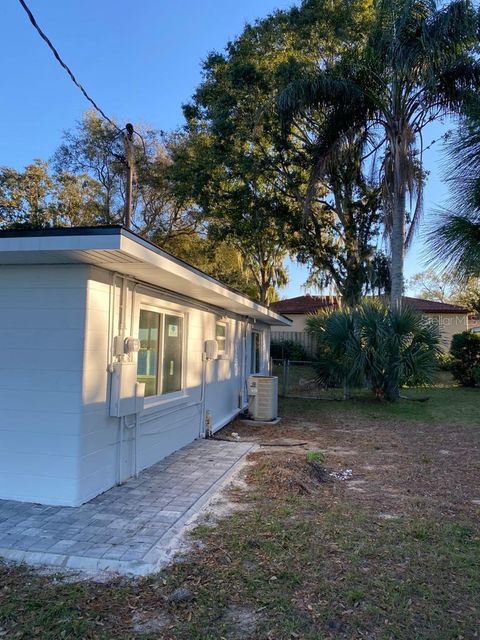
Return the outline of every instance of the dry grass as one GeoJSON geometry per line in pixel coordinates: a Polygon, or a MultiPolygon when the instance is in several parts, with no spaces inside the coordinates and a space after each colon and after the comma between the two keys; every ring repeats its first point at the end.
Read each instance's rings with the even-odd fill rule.
{"type": "Polygon", "coordinates": [[[202,525],[193,534],[202,543],[185,559],[155,577],[138,581],[120,580],[105,584],[61,582],[23,568],[0,568],[0,637],[31,639],[128,639],[217,640],[221,638],[267,640],[301,639],[440,640],[480,638],[480,507],[475,501],[480,500],[480,391],[467,396],[472,402],[466,407],[463,390],[449,390],[443,395],[433,395],[430,403],[398,406],[363,403],[354,410],[354,403],[288,401],[282,408],[286,419],[277,427],[252,427],[239,422],[223,431],[225,437],[234,430],[243,438],[265,444],[253,455],[245,471],[246,491],[236,489],[232,496],[249,507],[221,520],[214,528],[202,525]],[[334,481],[324,472],[352,469],[352,480],[334,481]],[[191,598],[177,604],[169,596],[179,587],[189,590],[191,598]],[[324,452],[326,462],[310,464],[306,452],[324,452]],[[269,447],[282,441],[287,447],[269,447]],[[292,446],[299,442],[308,442],[304,447],[292,446]]]}

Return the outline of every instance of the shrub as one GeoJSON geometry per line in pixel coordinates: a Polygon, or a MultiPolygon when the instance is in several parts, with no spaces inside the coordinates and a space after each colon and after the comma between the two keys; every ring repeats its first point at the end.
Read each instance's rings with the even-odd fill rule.
{"type": "Polygon", "coordinates": [[[349,389],[354,386],[362,386],[365,382],[362,368],[358,365],[359,361],[358,356],[359,347],[358,340],[358,318],[356,313],[346,309],[341,309],[336,311],[324,311],[307,317],[307,330],[314,338],[317,344],[317,350],[315,367],[318,384],[327,387],[334,388],[343,386],[345,399],[349,397],[349,389]]]}
{"type": "Polygon", "coordinates": [[[447,371],[451,372],[455,363],[455,359],[450,353],[440,352],[437,357],[437,363],[440,370],[447,371]]]}
{"type": "Polygon", "coordinates": [[[462,386],[473,387],[480,385],[480,334],[476,334],[468,331],[453,336],[450,351],[451,355],[455,359],[451,369],[454,377],[462,386]]]}
{"type": "Polygon", "coordinates": [[[304,346],[300,343],[293,340],[285,340],[281,341],[272,341],[271,343],[270,354],[273,359],[284,359],[302,361],[310,360],[309,359],[307,352],[304,346]]]}
{"type": "Polygon", "coordinates": [[[479,367],[475,367],[473,370],[473,376],[476,386],[480,386],[480,365],[479,367]]]}
{"type": "Polygon", "coordinates": [[[399,388],[404,385],[419,385],[432,383],[437,367],[437,358],[440,352],[438,328],[432,326],[424,316],[407,306],[395,311],[375,301],[369,301],[352,310],[348,309],[320,313],[307,320],[308,331],[316,338],[319,348],[317,372],[319,382],[328,385],[338,384],[343,380],[347,398],[349,387],[366,384],[378,397],[394,400],[399,397],[399,388]]]}

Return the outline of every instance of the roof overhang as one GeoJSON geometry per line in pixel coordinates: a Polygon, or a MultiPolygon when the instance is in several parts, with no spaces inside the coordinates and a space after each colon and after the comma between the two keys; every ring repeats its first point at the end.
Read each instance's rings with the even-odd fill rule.
{"type": "Polygon", "coordinates": [[[79,227],[75,228],[36,230],[14,230],[0,232],[0,265],[58,265],[81,264],[93,265],[184,296],[211,306],[272,325],[291,325],[289,319],[248,298],[204,273],[122,227],[79,227]]]}

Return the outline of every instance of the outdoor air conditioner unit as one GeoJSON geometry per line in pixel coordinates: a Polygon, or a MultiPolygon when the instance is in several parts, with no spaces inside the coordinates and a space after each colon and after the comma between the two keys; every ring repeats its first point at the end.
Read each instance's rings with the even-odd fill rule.
{"type": "Polygon", "coordinates": [[[249,415],[253,420],[266,421],[272,421],[277,418],[278,400],[278,378],[275,376],[253,375],[248,378],[247,384],[248,386],[249,410],[249,415]]]}

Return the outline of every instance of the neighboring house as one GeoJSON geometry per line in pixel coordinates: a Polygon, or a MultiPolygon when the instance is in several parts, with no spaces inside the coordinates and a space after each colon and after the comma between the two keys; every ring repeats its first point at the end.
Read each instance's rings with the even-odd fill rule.
{"type": "Polygon", "coordinates": [[[0,368],[0,498],[59,505],[78,506],[204,434],[206,430],[217,431],[247,406],[246,379],[250,373],[268,373],[271,325],[288,326],[290,320],[260,305],[121,227],[7,231],[0,233],[0,341],[2,357],[0,368]]]}
{"type": "Polygon", "coordinates": [[[469,329],[470,330],[474,331],[476,333],[480,333],[480,314],[471,314],[468,319],[468,323],[469,329]]]}
{"type": "MultiPolygon", "coordinates": [[[[305,331],[307,316],[321,310],[338,308],[338,300],[333,296],[317,296],[305,295],[272,303],[270,308],[278,313],[286,315],[292,320],[291,326],[272,332],[272,340],[282,341],[288,339],[297,341],[304,345],[310,355],[314,355],[314,346],[305,331]]],[[[439,327],[442,346],[444,350],[448,350],[453,335],[469,329],[469,311],[462,307],[455,305],[417,298],[403,297],[403,303],[409,305],[426,316],[439,327]]]]}

